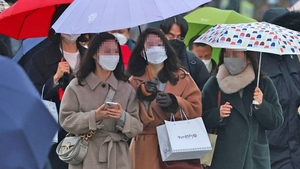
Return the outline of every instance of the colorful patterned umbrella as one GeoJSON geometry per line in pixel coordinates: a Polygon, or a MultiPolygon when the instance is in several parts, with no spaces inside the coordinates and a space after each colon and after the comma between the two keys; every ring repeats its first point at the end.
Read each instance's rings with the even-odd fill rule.
{"type": "Polygon", "coordinates": [[[237,24],[219,24],[213,27],[208,30],[200,37],[193,42],[200,42],[208,44],[214,47],[220,48],[243,49],[251,51],[263,52],[277,54],[281,55],[296,54],[300,54],[300,32],[294,31],[280,26],[265,22],[253,22],[255,23],[237,24]]]}
{"type": "MultiPolygon", "coordinates": [[[[211,45],[212,47],[221,48],[237,49],[241,49],[260,52],[258,73],[260,72],[261,66],[261,56],[262,52],[271,53],[281,55],[287,55],[300,54],[300,32],[294,31],[280,26],[265,22],[253,22],[255,23],[237,24],[220,24],[213,27],[208,30],[201,36],[193,42],[199,42],[211,45]]],[[[257,86],[259,86],[259,75],[257,81],[257,86]]],[[[259,104],[254,99],[253,104],[259,104]]]]}

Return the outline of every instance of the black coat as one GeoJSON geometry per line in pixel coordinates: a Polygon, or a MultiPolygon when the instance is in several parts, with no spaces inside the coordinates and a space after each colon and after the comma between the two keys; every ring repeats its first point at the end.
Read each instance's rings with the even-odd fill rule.
{"type": "MultiPolygon", "coordinates": [[[[55,102],[58,110],[59,110],[61,101],[58,94],[58,88],[62,88],[64,90],[67,86],[74,76],[71,72],[70,75],[64,75],[59,81],[59,85],[54,87],[53,77],[57,70],[58,64],[63,56],[60,50],[60,45],[56,43],[52,43],[52,44],[48,46],[34,55],[31,62],[29,66],[28,74],[34,84],[40,93],[42,94],[42,89],[45,84],[43,95],[43,99],[48,100],[55,102]]],[[[55,152],[57,144],[54,144],[51,149],[49,155],[50,161],[53,169],[67,169],[68,165],[60,160],[55,152]]],[[[58,135],[58,143],[66,136],[66,132],[60,127],[58,135]]],[[[78,43],[77,45],[81,58],[86,50],[86,49],[78,43]]]]}
{"type": "Polygon", "coordinates": [[[273,131],[269,131],[268,134],[271,155],[271,159],[274,163],[272,167],[275,169],[279,169],[281,164],[293,162],[286,168],[296,169],[300,169],[300,123],[299,116],[297,110],[300,104],[300,64],[297,56],[285,55],[282,56],[264,53],[262,57],[262,64],[261,68],[272,80],[278,92],[279,97],[281,106],[282,106],[284,119],[285,119],[284,124],[278,129],[273,131]]]}
{"type": "Polygon", "coordinates": [[[183,67],[187,69],[187,70],[191,75],[193,79],[196,83],[199,89],[202,90],[204,85],[209,78],[211,76],[202,60],[195,56],[193,52],[184,50],[186,51],[180,53],[179,58],[183,67]]]}
{"type": "MultiPolygon", "coordinates": [[[[65,89],[74,76],[72,73],[68,75],[64,75],[64,77],[59,80],[59,85],[53,87],[54,82],[53,81],[53,77],[55,74],[57,70],[58,64],[63,56],[63,55],[60,50],[60,45],[56,43],[53,43],[44,49],[40,51],[34,55],[32,61],[30,64],[28,74],[34,84],[40,93],[42,94],[42,89],[44,85],[45,85],[43,93],[43,98],[46,100],[51,100],[57,104],[57,108],[59,108],[60,101],[59,98],[57,90],[61,87],[63,89],[65,89]]],[[[80,56],[84,56],[83,55],[86,50],[86,49],[79,44],[77,46],[79,50],[80,54],[80,56]]]]}
{"type": "Polygon", "coordinates": [[[230,94],[221,93],[221,106],[227,102],[229,102],[233,107],[231,110],[231,115],[220,122],[220,111],[218,107],[218,96],[219,86],[216,77],[212,76],[206,83],[202,92],[202,104],[203,112],[202,116],[205,124],[208,129],[217,128],[217,140],[212,163],[211,169],[271,169],[268,143],[265,130],[272,130],[278,128],[283,123],[282,110],[280,106],[276,90],[272,82],[269,78],[261,78],[259,86],[263,93],[263,101],[259,109],[255,109],[251,106],[253,99],[254,87],[250,84],[244,88],[242,99],[238,92],[230,94]]]}

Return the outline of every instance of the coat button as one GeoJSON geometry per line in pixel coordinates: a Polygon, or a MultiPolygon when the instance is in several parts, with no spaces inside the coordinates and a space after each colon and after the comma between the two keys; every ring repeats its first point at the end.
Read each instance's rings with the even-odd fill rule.
{"type": "Polygon", "coordinates": [[[107,86],[104,84],[102,84],[102,87],[105,88],[107,86]]]}

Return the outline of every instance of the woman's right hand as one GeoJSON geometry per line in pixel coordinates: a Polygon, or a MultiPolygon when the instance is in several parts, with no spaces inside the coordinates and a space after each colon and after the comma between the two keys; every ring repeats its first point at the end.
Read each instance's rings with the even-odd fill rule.
{"type": "Polygon", "coordinates": [[[229,117],[230,116],[232,107],[229,102],[224,103],[226,104],[220,106],[220,117],[222,118],[229,117]]]}
{"type": "Polygon", "coordinates": [[[144,85],[145,83],[145,88],[147,92],[152,93],[156,95],[158,91],[157,87],[157,83],[153,81],[150,80],[150,81],[145,82],[144,85]]]}
{"type": "Polygon", "coordinates": [[[96,117],[96,121],[102,120],[105,119],[110,118],[109,115],[108,111],[104,109],[105,105],[103,103],[96,111],[95,115],[96,117]]]}
{"type": "Polygon", "coordinates": [[[53,78],[53,81],[57,83],[58,82],[60,78],[62,78],[65,73],[70,74],[70,67],[67,61],[66,61],[62,58],[60,62],[58,64],[57,70],[53,78]]]}

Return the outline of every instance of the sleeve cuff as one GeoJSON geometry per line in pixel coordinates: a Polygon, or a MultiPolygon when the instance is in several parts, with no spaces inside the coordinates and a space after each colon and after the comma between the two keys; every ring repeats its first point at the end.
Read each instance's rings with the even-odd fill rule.
{"type": "Polygon", "coordinates": [[[125,113],[127,113],[123,110],[122,109],[122,114],[119,120],[118,119],[118,124],[123,127],[125,123],[125,113]]]}
{"type": "Polygon", "coordinates": [[[89,130],[91,130],[95,131],[97,129],[96,114],[96,110],[92,110],[94,111],[90,111],[89,114],[89,130]]]}

